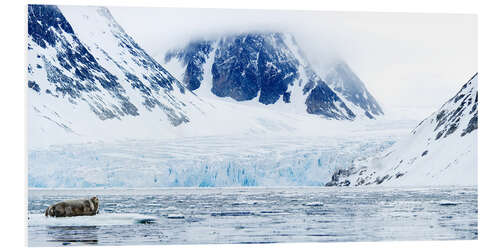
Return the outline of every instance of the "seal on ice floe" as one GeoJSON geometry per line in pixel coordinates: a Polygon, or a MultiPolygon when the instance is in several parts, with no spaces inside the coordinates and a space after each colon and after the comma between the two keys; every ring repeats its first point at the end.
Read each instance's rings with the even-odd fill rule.
{"type": "Polygon", "coordinates": [[[89,199],[71,200],[62,201],[48,207],[45,212],[45,216],[56,217],[64,217],[92,215],[96,215],[99,211],[98,212],[99,206],[99,199],[95,196],[89,199]]]}

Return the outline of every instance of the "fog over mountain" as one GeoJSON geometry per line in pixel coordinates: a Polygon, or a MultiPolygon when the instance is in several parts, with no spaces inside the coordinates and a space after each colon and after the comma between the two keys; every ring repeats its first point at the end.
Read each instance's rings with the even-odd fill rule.
{"type": "Polygon", "coordinates": [[[475,15],[455,14],[429,14],[301,11],[204,9],[144,8],[109,7],[110,11],[123,28],[158,61],[163,58],[164,49],[179,47],[190,41],[202,38],[209,39],[236,32],[285,32],[293,34],[301,48],[305,51],[311,63],[318,67],[330,65],[335,57],[346,61],[354,73],[365,83],[367,88],[385,109],[396,107],[423,107],[426,111],[421,119],[440,107],[448,94],[456,88],[456,83],[470,77],[471,72],[477,72],[477,41],[475,35],[464,35],[477,33],[477,19],[475,15]],[[146,30],[142,27],[155,27],[146,30]]]}

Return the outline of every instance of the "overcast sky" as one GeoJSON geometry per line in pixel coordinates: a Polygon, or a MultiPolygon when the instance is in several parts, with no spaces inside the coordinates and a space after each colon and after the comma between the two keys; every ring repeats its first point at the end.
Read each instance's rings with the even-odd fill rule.
{"type": "Polygon", "coordinates": [[[138,43],[156,58],[162,58],[163,53],[169,49],[179,46],[194,38],[205,37],[231,32],[242,32],[256,30],[290,32],[294,34],[299,44],[306,53],[310,61],[318,65],[323,65],[337,58],[342,58],[365,83],[369,90],[384,108],[420,106],[435,110],[458,91],[460,86],[477,71],[477,19],[476,15],[448,14],[429,14],[346,12],[283,11],[208,9],[193,9],[110,7],[113,16],[138,43]]]}

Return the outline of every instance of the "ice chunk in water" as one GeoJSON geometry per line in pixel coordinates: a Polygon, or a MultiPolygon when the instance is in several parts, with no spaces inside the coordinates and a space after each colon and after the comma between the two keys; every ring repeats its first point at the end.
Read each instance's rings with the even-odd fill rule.
{"type": "Polygon", "coordinates": [[[321,206],[325,205],[321,202],[308,202],[310,203],[305,203],[304,206],[308,206],[315,207],[321,206]]]}

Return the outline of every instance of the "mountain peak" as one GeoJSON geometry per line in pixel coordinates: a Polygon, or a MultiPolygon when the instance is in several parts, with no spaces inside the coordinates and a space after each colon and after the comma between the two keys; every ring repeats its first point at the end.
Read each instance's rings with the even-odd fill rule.
{"type": "Polygon", "coordinates": [[[339,79],[349,77],[346,82],[355,84],[357,93],[348,89],[336,89],[318,75],[301,50],[292,34],[288,33],[268,31],[256,31],[228,34],[209,40],[203,39],[192,40],[185,47],[171,50],[165,54],[166,68],[177,68],[177,77],[183,80],[187,87],[196,93],[202,85],[207,85],[211,94],[222,98],[229,97],[237,101],[246,101],[257,100],[260,104],[270,105],[278,103],[291,103],[300,102],[299,105],[290,105],[290,107],[301,108],[303,112],[320,115],[330,118],[351,120],[359,116],[365,116],[371,119],[383,113],[374,99],[368,92],[363,84],[345,63],[338,65],[339,79]],[[356,93],[366,96],[364,101],[357,97],[356,93]],[[310,96],[313,90],[315,96],[310,96]]]}

